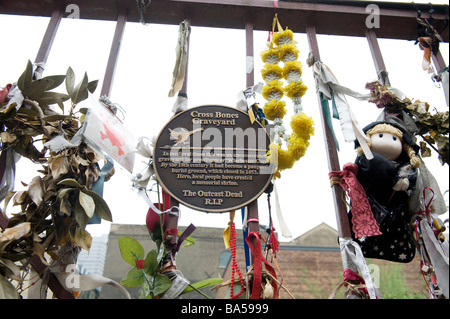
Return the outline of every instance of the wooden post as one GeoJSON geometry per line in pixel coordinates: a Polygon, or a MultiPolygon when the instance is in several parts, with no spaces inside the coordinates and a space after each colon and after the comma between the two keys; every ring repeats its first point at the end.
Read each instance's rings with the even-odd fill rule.
{"type": "Polygon", "coordinates": [[[123,7],[119,13],[117,20],[114,36],[112,42],[110,53],[106,69],[102,88],[101,92],[101,96],[110,96],[111,91],[118,58],[122,39],[126,23],[127,17],[126,11],[123,7]]]}
{"type": "Polygon", "coordinates": [[[378,79],[382,85],[390,86],[390,82],[384,61],[381,52],[377,39],[377,37],[374,29],[367,29],[366,33],[366,37],[368,41],[370,49],[377,73],[378,79]]]}
{"type": "MultiPolygon", "coordinates": [[[[46,63],[54,40],[63,14],[63,8],[61,5],[57,5],[53,11],[47,28],[41,43],[41,45],[35,59],[35,63],[39,63],[43,65],[46,63]]],[[[40,77],[44,69],[40,64],[35,71],[36,76],[40,77]]]]}

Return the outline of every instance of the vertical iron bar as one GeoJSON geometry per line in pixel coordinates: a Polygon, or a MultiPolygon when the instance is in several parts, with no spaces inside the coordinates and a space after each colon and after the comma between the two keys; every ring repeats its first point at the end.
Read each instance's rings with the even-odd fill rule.
{"type": "MultiPolygon", "coordinates": [[[[249,221],[248,226],[249,232],[258,232],[259,228],[259,222],[257,222],[258,218],[258,208],[257,199],[247,206],[248,210],[248,220],[254,220],[250,222],[249,221]]],[[[252,59],[254,55],[253,50],[253,24],[248,19],[245,24],[246,44],[246,57],[252,57],[252,59]]],[[[254,71],[246,74],[246,86],[249,87],[254,85],[254,71]]],[[[251,255],[251,260],[250,264],[253,265],[253,258],[251,255]]]]}
{"type": "MultiPolygon", "coordinates": [[[[341,187],[333,187],[332,189],[339,233],[342,238],[350,238],[351,234],[347,211],[346,205],[343,201],[343,191],[341,187]]],[[[322,108],[319,107],[321,116],[322,126],[325,139],[326,150],[329,169],[329,171],[339,171],[341,170],[335,142],[331,130],[326,123],[326,120],[322,108]]],[[[316,35],[315,26],[307,26],[306,31],[311,52],[313,53],[314,61],[320,61],[320,57],[316,35]]],[[[321,100],[319,94],[318,97],[319,106],[321,105],[321,100]]]]}
{"type": "Polygon", "coordinates": [[[432,56],[433,62],[437,73],[443,70],[446,66],[445,62],[440,51],[437,54],[437,55],[432,54],[432,56]]]}
{"type": "Polygon", "coordinates": [[[58,29],[61,20],[63,15],[63,8],[60,4],[54,9],[52,14],[47,28],[41,43],[41,45],[35,59],[35,63],[43,64],[38,66],[35,73],[39,76],[41,75],[44,69],[43,65],[44,66],[47,61],[50,51],[58,29]]]}
{"type": "MultiPolygon", "coordinates": [[[[351,239],[351,230],[346,205],[343,200],[344,192],[341,186],[336,185],[332,187],[332,191],[339,236],[339,237],[347,240],[351,239]]],[[[341,171],[336,146],[331,130],[327,124],[325,116],[322,107],[320,91],[317,95],[321,118],[321,119],[325,142],[329,171],[341,171]]],[[[308,25],[306,31],[310,49],[314,57],[314,62],[320,61],[320,57],[318,45],[315,28],[314,26],[308,25]]],[[[344,270],[349,269],[358,274],[358,268],[348,257],[344,250],[341,250],[341,257],[344,270]]]]}
{"type": "Polygon", "coordinates": [[[377,73],[378,79],[382,85],[390,86],[390,82],[388,76],[386,68],[381,52],[377,39],[377,37],[374,29],[367,29],[366,32],[366,36],[370,49],[377,73]]]}
{"type": "Polygon", "coordinates": [[[118,58],[122,39],[126,23],[127,17],[126,11],[122,8],[119,13],[116,25],[114,36],[112,42],[110,53],[106,69],[102,88],[101,92],[101,96],[110,96],[111,91],[118,58]]]}
{"type": "Polygon", "coordinates": [[[253,23],[249,20],[247,20],[245,24],[246,46],[246,71],[247,69],[246,76],[246,87],[249,87],[254,85],[254,53],[253,46],[254,48],[253,31],[253,23]],[[250,72],[248,72],[249,68],[248,63],[252,63],[250,72]]]}

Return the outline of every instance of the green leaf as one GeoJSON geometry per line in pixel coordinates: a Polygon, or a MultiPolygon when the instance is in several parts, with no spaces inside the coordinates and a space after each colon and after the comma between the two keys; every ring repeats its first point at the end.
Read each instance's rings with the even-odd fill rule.
{"type": "Polygon", "coordinates": [[[59,185],[71,186],[72,187],[82,188],[84,187],[75,180],[75,179],[68,178],[56,183],[59,185]]]}
{"type": "Polygon", "coordinates": [[[41,79],[44,80],[47,84],[46,91],[49,91],[59,86],[64,81],[65,77],[65,75],[54,75],[50,76],[47,76],[41,79]]]}
{"type": "MultiPolygon", "coordinates": [[[[182,246],[183,248],[191,246],[195,244],[196,240],[196,239],[190,236],[188,236],[184,241],[184,245],[182,246]]],[[[178,237],[181,236],[182,233],[180,232],[178,232],[178,237]]]]}
{"type": "Polygon", "coordinates": [[[156,249],[152,249],[147,255],[145,259],[144,265],[144,269],[146,269],[146,272],[151,276],[153,276],[157,270],[158,266],[157,257],[157,253],[156,249]]]}
{"type": "Polygon", "coordinates": [[[51,105],[57,103],[63,112],[64,111],[64,107],[63,102],[69,99],[69,95],[55,92],[44,92],[39,98],[37,101],[38,102],[40,106],[47,105],[51,105]]]}
{"type": "Polygon", "coordinates": [[[77,104],[82,101],[88,97],[88,93],[87,89],[88,85],[88,80],[87,73],[85,73],[82,81],[75,86],[75,87],[72,92],[73,93],[69,93],[71,99],[74,104],[77,104]]]}
{"type": "Polygon", "coordinates": [[[19,78],[17,84],[19,89],[23,92],[23,90],[32,82],[33,72],[32,68],[33,70],[32,64],[30,60],[29,59],[25,70],[19,78]]]}
{"type": "Polygon", "coordinates": [[[138,287],[144,283],[145,279],[145,275],[143,271],[134,267],[128,272],[126,277],[120,281],[120,284],[127,287],[131,288],[135,288],[138,287]]]}
{"type": "Polygon", "coordinates": [[[95,203],[92,197],[82,191],[80,191],[79,194],[79,201],[85,212],[88,217],[91,218],[93,217],[95,210],[95,203]]]}
{"type": "Polygon", "coordinates": [[[89,220],[89,218],[85,212],[84,208],[81,205],[79,201],[80,200],[76,200],[73,208],[73,212],[75,217],[75,219],[80,227],[80,228],[84,229],[86,226],[89,220]]]}
{"type": "Polygon", "coordinates": [[[157,274],[155,277],[155,282],[153,292],[155,296],[159,295],[165,292],[171,287],[172,283],[170,279],[166,276],[161,274],[157,274]]]}
{"type": "Polygon", "coordinates": [[[15,288],[6,278],[1,275],[0,276],[0,299],[19,299],[19,295],[17,293],[15,288]]]}
{"type": "Polygon", "coordinates": [[[66,73],[66,78],[65,82],[66,86],[66,89],[69,95],[71,96],[73,92],[75,83],[75,75],[71,67],[69,67],[66,73]]]}
{"type": "Polygon", "coordinates": [[[140,243],[136,240],[130,237],[119,237],[118,240],[119,248],[123,259],[129,264],[133,266],[137,266],[136,265],[135,261],[144,259],[145,253],[144,249],[140,243]]]}
{"type": "Polygon", "coordinates": [[[185,288],[181,294],[184,294],[190,292],[194,290],[216,285],[221,283],[223,282],[223,278],[209,278],[204,280],[191,284],[185,288]]]}
{"type": "Polygon", "coordinates": [[[98,80],[94,80],[94,81],[89,82],[87,88],[90,93],[94,93],[94,92],[96,89],[99,81],[98,80]]]}
{"type": "Polygon", "coordinates": [[[46,90],[48,84],[49,84],[46,80],[42,79],[37,80],[33,81],[26,86],[22,92],[23,96],[26,97],[31,100],[37,100],[46,90]]]}
{"type": "Polygon", "coordinates": [[[95,212],[101,219],[112,222],[112,214],[106,202],[103,198],[103,197],[96,193],[92,191],[88,190],[83,190],[83,193],[84,192],[92,197],[95,203],[95,212]]]}

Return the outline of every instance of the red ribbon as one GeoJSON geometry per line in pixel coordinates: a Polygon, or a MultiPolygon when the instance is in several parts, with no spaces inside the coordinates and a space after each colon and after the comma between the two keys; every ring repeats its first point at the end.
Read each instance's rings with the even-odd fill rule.
{"type": "Polygon", "coordinates": [[[352,206],[352,219],[353,229],[356,238],[373,236],[382,234],[380,231],[372,212],[371,207],[364,189],[357,179],[358,166],[354,163],[345,164],[342,171],[333,171],[329,173],[329,177],[340,177],[339,185],[343,188],[351,200],[352,206]]]}
{"type": "Polygon", "coordinates": [[[423,191],[423,199],[425,203],[426,197],[426,191],[427,189],[431,191],[432,192],[432,196],[430,200],[429,200],[427,204],[425,204],[425,210],[418,211],[416,214],[424,213],[428,215],[431,211],[430,207],[432,202],[434,198],[435,193],[434,192],[431,188],[427,187],[425,187],[423,191]]]}
{"type": "MultiPolygon", "coordinates": [[[[262,253],[261,245],[260,232],[250,232],[245,239],[254,258],[254,262],[253,271],[254,271],[253,280],[251,299],[258,299],[260,298],[262,279],[262,263],[264,263],[266,270],[270,272],[274,278],[276,278],[276,274],[273,268],[264,257],[262,253]]],[[[276,284],[272,281],[272,285],[274,289],[274,294],[273,296],[275,300],[277,293],[277,288],[276,284]]]]}
{"type": "Polygon", "coordinates": [[[7,84],[6,87],[1,90],[0,91],[0,103],[4,103],[6,99],[7,95],[9,91],[12,86],[11,84],[7,84]]]}

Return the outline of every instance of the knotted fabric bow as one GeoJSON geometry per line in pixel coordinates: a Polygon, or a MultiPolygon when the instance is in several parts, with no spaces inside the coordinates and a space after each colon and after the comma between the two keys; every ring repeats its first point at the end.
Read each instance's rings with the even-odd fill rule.
{"type": "Polygon", "coordinates": [[[333,171],[329,173],[329,177],[332,181],[333,186],[339,179],[339,184],[345,191],[351,200],[352,206],[352,228],[356,238],[373,236],[382,234],[373,215],[370,204],[368,200],[364,189],[357,179],[356,175],[358,171],[358,166],[354,163],[345,164],[342,171],[333,171]]]}

